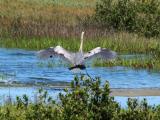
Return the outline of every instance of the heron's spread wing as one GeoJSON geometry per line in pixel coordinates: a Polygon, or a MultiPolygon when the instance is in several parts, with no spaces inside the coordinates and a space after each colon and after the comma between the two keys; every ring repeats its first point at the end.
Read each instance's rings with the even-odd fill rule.
{"type": "Polygon", "coordinates": [[[39,57],[44,59],[47,58],[52,58],[54,56],[58,56],[72,63],[72,53],[69,52],[60,46],[56,46],[55,48],[51,47],[50,48],[38,51],[37,54],[39,57]]]}
{"type": "Polygon", "coordinates": [[[99,57],[100,57],[104,59],[112,59],[116,57],[117,56],[116,52],[110,50],[105,48],[98,47],[84,54],[84,59],[90,59],[98,56],[99,57]]]}

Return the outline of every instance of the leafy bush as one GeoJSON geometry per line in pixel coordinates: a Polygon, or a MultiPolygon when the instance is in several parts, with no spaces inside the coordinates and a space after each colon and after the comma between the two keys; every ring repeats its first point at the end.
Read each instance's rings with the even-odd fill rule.
{"type": "Polygon", "coordinates": [[[149,106],[146,101],[146,99],[140,102],[135,99],[131,99],[129,98],[127,103],[129,107],[125,108],[121,108],[119,104],[115,101],[114,102],[114,97],[109,96],[110,92],[108,81],[103,85],[105,86],[101,86],[100,80],[98,77],[94,79],[89,76],[88,77],[84,76],[80,76],[82,77],[75,77],[75,79],[71,82],[71,86],[69,89],[65,89],[63,95],[61,92],[59,95],[59,100],[54,102],[50,96],[49,97],[47,92],[40,89],[39,92],[37,101],[35,103],[29,102],[29,98],[25,95],[21,98],[17,96],[17,101],[14,103],[6,104],[2,106],[0,106],[0,120],[55,120],[159,120],[160,118],[160,106],[149,106]]]}
{"type": "Polygon", "coordinates": [[[62,94],[60,95],[60,99],[62,103],[63,113],[65,119],[71,119],[76,120],[81,119],[79,120],[90,119],[111,119],[115,117],[120,111],[120,107],[117,102],[114,101],[114,98],[109,96],[110,91],[109,86],[107,82],[105,83],[104,87],[101,87],[100,84],[100,80],[101,79],[97,78],[94,79],[90,78],[85,79],[83,75],[80,79],[77,76],[75,79],[71,84],[71,91],[66,90],[66,94],[62,94]]]}
{"type": "Polygon", "coordinates": [[[142,33],[143,34],[147,37],[159,36],[160,34],[160,2],[157,0],[146,0],[142,1],[136,0],[117,0],[119,1],[111,0],[101,0],[101,1],[97,3],[96,8],[95,20],[102,26],[107,28],[110,29],[112,28],[116,30],[124,30],[130,32],[142,33]]]}

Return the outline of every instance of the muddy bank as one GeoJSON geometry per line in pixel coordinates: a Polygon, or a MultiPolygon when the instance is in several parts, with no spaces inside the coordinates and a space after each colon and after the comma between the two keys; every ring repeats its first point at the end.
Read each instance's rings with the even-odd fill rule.
{"type": "Polygon", "coordinates": [[[114,96],[125,96],[129,97],[144,96],[160,96],[160,88],[145,88],[131,89],[127,88],[129,89],[122,89],[124,88],[120,89],[116,88],[118,89],[111,89],[111,94],[109,95],[114,96]]]}

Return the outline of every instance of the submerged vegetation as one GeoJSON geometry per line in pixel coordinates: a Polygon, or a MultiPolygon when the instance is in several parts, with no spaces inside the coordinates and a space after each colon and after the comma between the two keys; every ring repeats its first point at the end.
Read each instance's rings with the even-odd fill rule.
{"type": "Polygon", "coordinates": [[[83,76],[79,77],[75,77],[73,81],[72,81],[69,89],[65,89],[63,93],[60,93],[58,97],[58,101],[53,100],[53,98],[49,96],[47,92],[40,89],[38,93],[38,98],[34,103],[29,101],[29,98],[25,95],[21,98],[22,97],[17,97],[16,102],[13,103],[9,102],[6,104],[0,106],[1,111],[0,112],[0,119],[3,120],[9,119],[10,120],[20,119],[27,120],[45,120],[43,119],[52,120],[91,120],[89,119],[96,120],[106,119],[109,120],[145,120],[143,119],[150,120],[156,120],[160,119],[160,106],[149,106],[146,100],[147,99],[145,99],[141,101],[137,101],[137,99],[128,99],[127,106],[126,108],[122,108],[114,99],[115,98],[110,96],[110,92],[109,85],[107,81],[106,82],[103,87],[101,86],[100,85],[100,78],[94,78],[94,79],[86,76],[83,76]]]}

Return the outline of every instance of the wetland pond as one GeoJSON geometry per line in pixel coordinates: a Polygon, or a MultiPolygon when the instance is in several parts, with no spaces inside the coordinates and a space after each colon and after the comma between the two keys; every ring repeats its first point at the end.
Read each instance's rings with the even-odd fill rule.
{"type": "MultiPolygon", "coordinates": [[[[51,96],[53,96],[56,100],[56,97],[61,90],[59,88],[63,87],[63,88],[67,85],[73,80],[74,76],[72,72],[68,70],[68,66],[60,60],[57,59],[43,60],[38,59],[36,55],[35,56],[36,51],[30,51],[19,49],[12,49],[0,48],[0,103],[3,103],[3,99],[4,99],[10,94],[14,98],[17,96],[21,96],[25,94],[33,98],[35,94],[34,93],[41,87],[47,90],[51,96]]],[[[147,89],[160,88],[160,75],[159,71],[149,71],[144,69],[138,70],[133,69],[125,67],[118,66],[114,67],[91,67],[90,63],[87,63],[87,72],[93,77],[97,76],[101,78],[102,85],[108,79],[111,88],[118,89],[124,88],[125,89],[140,89],[142,88],[147,89]]],[[[148,99],[149,104],[154,105],[160,104],[159,102],[160,96],[139,96],[135,98],[141,99],[144,97],[148,99]]],[[[128,97],[124,96],[115,96],[115,100],[119,102],[124,107],[126,102],[128,97]]]]}

